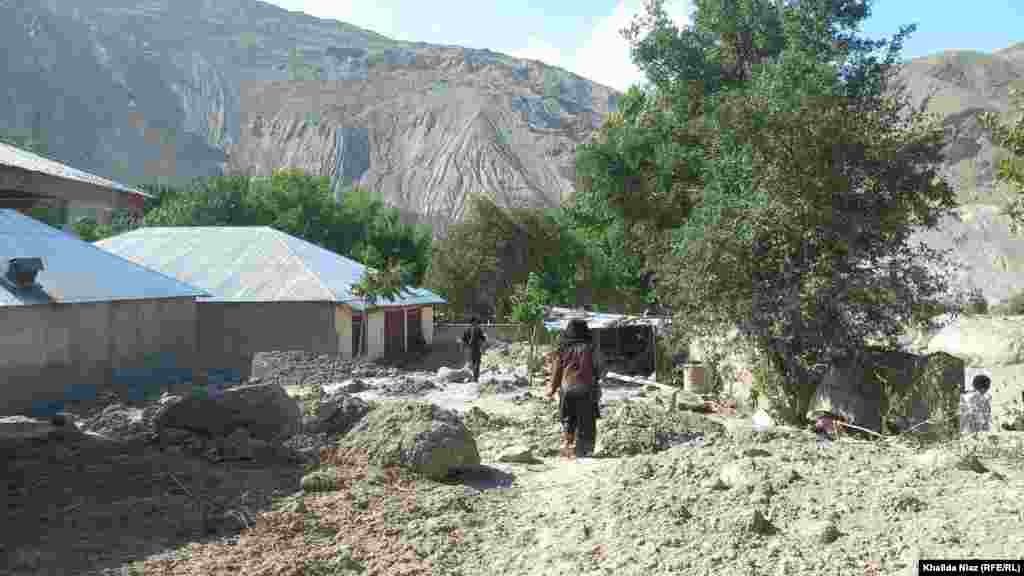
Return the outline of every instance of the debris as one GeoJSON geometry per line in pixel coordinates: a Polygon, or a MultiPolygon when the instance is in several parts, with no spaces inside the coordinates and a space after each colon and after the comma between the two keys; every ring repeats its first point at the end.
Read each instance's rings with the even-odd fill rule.
{"type": "Polygon", "coordinates": [[[474,437],[457,413],[428,403],[405,401],[393,401],[385,404],[367,414],[339,443],[340,449],[360,451],[368,455],[371,462],[382,466],[397,465],[410,469],[432,479],[442,479],[455,469],[461,466],[480,464],[480,457],[474,437]]]}
{"type": "Polygon", "coordinates": [[[542,462],[533,455],[533,447],[516,446],[516,447],[507,448],[497,457],[498,462],[509,463],[532,464],[542,462]]]}
{"type": "Polygon", "coordinates": [[[315,434],[324,433],[332,435],[344,435],[354,426],[371,410],[371,406],[364,400],[341,391],[337,391],[321,398],[314,408],[314,413],[309,418],[307,430],[315,434]]]}

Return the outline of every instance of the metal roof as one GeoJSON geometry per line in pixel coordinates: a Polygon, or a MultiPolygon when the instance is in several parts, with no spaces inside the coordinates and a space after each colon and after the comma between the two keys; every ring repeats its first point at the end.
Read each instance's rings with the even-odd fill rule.
{"type": "Polygon", "coordinates": [[[177,298],[207,296],[205,292],[164,275],[133,263],[100,249],[69,234],[10,209],[0,209],[0,274],[4,273],[8,259],[38,257],[42,259],[44,268],[36,278],[36,286],[28,289],[18,288],[0,278],[0,306],[22,306],[42,304],[102,302],[125,300],[177,298]]]}
{"type": "Polygon", "coordinates": [[[42,174],[59,178],[65,180],[72,180],[102,188],[133,194],[145,196],[150,196],[139,190],[66,165],[11,145],[0,143],[0,166],[20,169],[28,172],[42,174]]]}
{"type": "Polygon", "coordinates": [[[564,330],[571,319],[580,318],[586,320],[588,326],[592,329],[604,329],[625,326],[651,326],[656,328],[670,323],[670,319],[665,317],[649,316],[639,316],[603,313],[559,307],[548,307],[544,327],[549,330],[564,330]]]}
{"type": "MultiPolygon", "coordinates": [[[[96,242],[97,246],[132,261],[157,270],[208,291],[213,297],[203,300],[230,302],[324,301],[344,303],[360,311],[365,306],[351,291],[351,287],[360,280],[367,267],[355,261],[269,227],[146,227],[96,242]]],[[[442,304],[444,300],[429,290],[409,287],[398,299],[379,301],[377,307],[442,304]]]]}

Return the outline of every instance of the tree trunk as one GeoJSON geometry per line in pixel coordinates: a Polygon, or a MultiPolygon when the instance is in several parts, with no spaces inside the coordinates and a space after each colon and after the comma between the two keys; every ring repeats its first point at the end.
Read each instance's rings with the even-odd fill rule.
{"type": "Polygon", "coordinates": [[[536,325],[531,326],[530,341],[530,349],[528,363],[528,383],[531,387],[533,383],[532,379],[534,362],[534,350],[536,330],[536,325]]]}

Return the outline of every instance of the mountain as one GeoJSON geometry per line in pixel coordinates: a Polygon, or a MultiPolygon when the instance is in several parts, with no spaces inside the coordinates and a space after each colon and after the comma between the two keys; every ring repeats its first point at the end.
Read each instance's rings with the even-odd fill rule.
{"type": "Polygon", "coordinates": [[[319,19],[254,0],[0,0],[0,42],[7,57],[6,88],[0,108],[0,127],[43,134],[51,157],[99,174],[133,183],[161,179],[177,182],[229,168],[263,176],[280,167],[297,167],[330,177],[338,190],[353,182],[367,186],[404,211],[440,226],[461,215],[466,193],[487,192],[502,204],[553,206],[573,190],[573,151],[614,107],[618,93],[560,69],[483,50],[396,41],[341,22],[319,19]]]}
{"type": "MultiPolygon", "coordinates": [[[[330,177],[337,191],[351,183],[363,184],[408,215],[431,223],[438,232],[463,214],[466,195],[483,191],[503,205],[554,206],[573,191],[573,152],[615,107],[618,92],[557,68],[488,51],[397,41],[341,22],[324,20],[251,0],[0,0],[0,44],[6,57],[5,86],[0,92],[0,129],[34,134],[46,143],[51,158],[131,184],[159,179],[178,181],[231,169],[264,176],[281,167],[296,167],[330,177]]],[[[992,146],[977,120],[984,111],[1007,115],[1009,87],[1024,87],[1024,42],[994,53],[948,51],[908,61],[901,72],[914,102],[941,116],[947,134],[945,173],[964,205],[960,217],[918,237],[932,246],[953,249],[961,270],[954,277],[959,288],[977,288],[993,303],[1024,289],[1024,239],[1010,232],[1007,219],[995,210],[1011,193],[993,180],[995,164],[1006,152],[992,146]]]]}
{"type": "Polygon", "coordinates": [[[956,268],[949,273],[953,285],[963,290],[977,290],[992,304],[1024,291],[1024,236],[1012,232],[1009,218],[999,213],[999,207],[1012,197],[1012,191],[995,180],[995,168],[999,160],[1006,157],[1006,151],[994,146],[978,122],[982,113],[991,112],[1009,120],[1009,88],[1024,89],[1024,42],[990,54],[970,51],[948,51],[908,61],[901,72],[914,105],[925,104],[928,111],[941,117],[946,136],[944,174],[957,191],[958,198],[962,205],[956,216],[942,223],[939,229],[918,234],[918,238],[932,248],[951,250],[956,268]]]}

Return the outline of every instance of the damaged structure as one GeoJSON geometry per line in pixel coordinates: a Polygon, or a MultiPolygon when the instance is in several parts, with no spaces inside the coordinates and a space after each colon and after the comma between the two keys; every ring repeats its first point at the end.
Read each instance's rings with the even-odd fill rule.
{"type": "Polygon", "coordinates": [[[162,386],[192,380],[196,350],[196,298],[207,294],[202,290],[130,262],[11,209],[0,209],[0,406],[5,414],[47,415],[60,410],[65,401],[92,399],[100,389],[111,388],[130,396],[145,393],[142,387],[162,386]]]}
{"type": "Polygon", "coordinates": [[[605,313],[557,307],[548,307],[544,324],[547,330],[564,330],[569,321],[574,318],[583,318],[593,332],[595,344],[605,359],[608,370],[627,375],[641,375],[646,377],[656,372],[657,362],[657,340],[659,329],[669,323],[669,318],[652,316],[636,316],[605,313]]]}
{"type": "Polygon", "coordinates": [[[437,295],[422,288],[408,288],[398,298],[369,304],[352,292],[368,267],[315,245],[269,227],[158,227],[137,229],[96,243],[99,248],[207,291],[211,296],[198,301],[199,346],[204,366],[230,365],[232,380],[246,380],[250,375],[253,356],[259,352],[294,350],[350,357],[361,355],[371,358],[402,353],[415,347],[429,345],[433,337],[433,307],[445,301],[437,295]]]}

